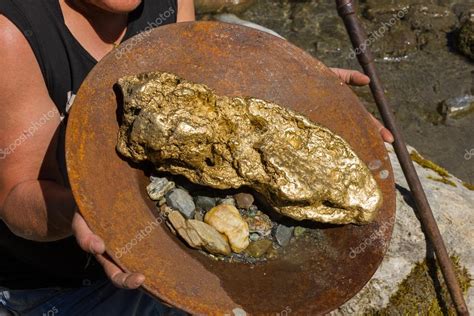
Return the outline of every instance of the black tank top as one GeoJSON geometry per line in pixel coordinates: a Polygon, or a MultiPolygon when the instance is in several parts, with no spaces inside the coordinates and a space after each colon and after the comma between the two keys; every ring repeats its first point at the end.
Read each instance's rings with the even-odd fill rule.
{"type": "MultiPolygon", "coordinates": [[[[68,184],[64,159],[64,135],[68,111],[81,84],[87,75],[97,62],[81,45],[74,37],[66,26],[58,0],[0,0],[0,13],[16,25],[28,41],[34,53],[39,65],[50,96],[57,107],[63,119],[60,129],[60,137],[57,157],[65,182],[68,184]]],[[[0,220],[0,287],[14,289],[46,287],[50,286],[73,287],[88,284],[98,278],[104,277],[101,268],[92,256],[82,251],[72,237],[57,242],[43,243],[29,241],[18,237],[11,233],[4,223],[0,220]]],[[[123,40],[154,27],[177,22],[177,0],[142,0],[141,5],[129,15],[128,27],[123,40]]],[[[123,53],[117,49],[116,54],[123,53]]]]}

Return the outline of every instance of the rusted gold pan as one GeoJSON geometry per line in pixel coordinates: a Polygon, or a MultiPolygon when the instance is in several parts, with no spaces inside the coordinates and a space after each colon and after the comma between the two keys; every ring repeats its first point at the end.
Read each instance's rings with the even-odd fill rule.
{"type": "Polygon", "coordinates": [[[81,212],[92,229],[105,240],[107,251],[124,270],[140,272],[146,276],[145,289],[166,302],[194,314],[218,314],[241,315],[241,309],[250,314],[271,314],[287,312],[309,315],[323,314],[339,306],[358,292],[371,277],[381,262],[391,235],[395,208],[395,198],[393,174],[385,147],[366,111],[353,92],[320,62],[288,42],[273,36],[246,27],[214,22],[194,22],[163,26],[139,38],[132,38],[102,60],[91,72],[81,87],[69,118],[67,134],[67,160],[70,183],[81,212]],[[384,203],[376,222],[366,226],[323,227],[317,241],[302,239],[282,257],[277,260],[252,267],[244,264],[216,262],[187,247],[168,231],[167,227],[154,217],[153,206],[148,200],[144,189],[147,180],[142,170],[132,167],[117,154],[115,148],[118,129],[117,102],[113,87],[120,77],[155,70],[171,72],[192,81],[206,84],[221,95],[251,96],[275,102],[290,108],[329,128],[347,140],[361,159],[369,165],[383,192],[384,203]]]}

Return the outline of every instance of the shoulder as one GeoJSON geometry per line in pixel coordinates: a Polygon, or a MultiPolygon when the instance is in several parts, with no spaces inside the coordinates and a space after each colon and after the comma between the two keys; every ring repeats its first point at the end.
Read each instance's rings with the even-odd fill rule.
{"type": "Polygon", "coordinates": [[[18,28],[14,23],[10,21],[7,17],[0,13],[0,41],[6,45],[0,45],[0,50],[4,51],[10,49],[12,45],[17,47],[27,43],[25,36],[18,28]]]}
{"type": "Polygon", "coordinates": [[[22,32],[16,25],[3,15],[0,15],[0,41],[3,45],[0,45],[0,56],[3,56],[0,60],[0,68],[3,70],[0,74],[0,78],[8,75],[8,69],[14,69],[20,73],[23,71],[30,71],[34,68],[38,68],[39,66],[32,49],[27,39],[28,36],[32,36],[32,30],[27,30],[22,32]],[[7,69],[7,72],[3,71],[7,69]]]}
{"type": "Polygon", "coordinates": [[[2,107],[14,100],[16,105],[18,101],[29,99],[29,96],[35,96],[41,98],[38,96],[48,96],[46,85],[38,62],[32,49],[27,39],[28,34],[24,34],[14,23],[4,16],[0,15],[0,44],[0,70],[0,85],[3,89],[0,89],[0,102],[2,107]]]}

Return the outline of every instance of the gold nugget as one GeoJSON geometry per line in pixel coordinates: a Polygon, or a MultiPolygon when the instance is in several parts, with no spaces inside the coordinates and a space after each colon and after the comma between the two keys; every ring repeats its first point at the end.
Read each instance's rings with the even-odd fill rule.
{"type": "Polygon", "coordinates": [[[297,220],[307,219],[320,222],[338,224],[354,223],[363,224],[374,220],[382,200],[382,195],[370,171],[344,140],[326,128],[312,122],[306,118],[274,103],[255,98],[218,96],[207,86],[186,81],[171,73],[154,72],[121,78],[119,82],[123,95],[123,116],[118,138],[117,151],[136,162],[149,161],[160,171],[183,175],[195,183],[219,189],[237,188],[247,186],[260,193],[279,213],[297,220]]]}

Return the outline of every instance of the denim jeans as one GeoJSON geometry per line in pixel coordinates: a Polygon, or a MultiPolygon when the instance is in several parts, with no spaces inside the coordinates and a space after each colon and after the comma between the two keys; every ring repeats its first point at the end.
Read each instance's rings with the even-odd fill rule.
{"type": "Polygon", "coordinates": [[[121,315],[125,316],[172,315],[186,315],[186,313],[167,307],[144,292],[140,290],[127,290],[116,288],[109,280],[102,280],[83,287],[70,289],[54,288],[50,288],[27,290],[11,290],[0,288],[0,316],[22,315],[29,316],[96,316],[121,315]]]}

